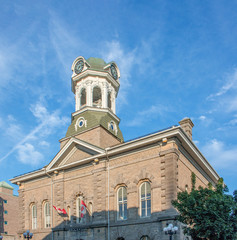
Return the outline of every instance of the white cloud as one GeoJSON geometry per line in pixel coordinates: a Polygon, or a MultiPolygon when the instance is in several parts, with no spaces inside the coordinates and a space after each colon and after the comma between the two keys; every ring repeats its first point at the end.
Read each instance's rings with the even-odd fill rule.
{"type": "Polygon", "coordinates": [[[64,126],[70,122],[70,119],[66,117],[61,117],[59,111],[55,111],[52,113],[48,112],[45,106],[40,102],[39,102],[34,105],[31,105],[31,110],[33,114],[40,123],[29,133],[24,136],[22,128],[20,125],[16,125],[10,124],[6,130],[6,132],[9,136],[13,136],[9,132],[16,131],[22,135],[17,137],[22,139],[18,141],[13,148],[0,159],[0,162],[7,158],[16,151],[18,152],[19,159],[22,163],[26,163],[29,159],[26,153],[29,153],[29,156],[35,156],[34,164],[40,163],[41,156],[42,154],[37,151],[38,142],[41,142],[41,146],[46,146],[47,142],[42,139],[45,139],[54,131],[59,128],[64,126]],[[26,156],[26,160],[22,159],[26,156]]]}
{"type": "Polygon", "coordinates": [[[206,120],[206,116],[203,116],[203,115],[199,117],[199,120],[203,121],[206,120]]]}
{"type": "Polygon", "coordinates": [[[220,169],[230,169],[234,170],[233,167],[234,166],[237,164],[237,146],[228,147],[222,142],[215,139],[211,139],[203,148],[202,146],[202,151],[207,159],[215,168],[220,169]]]}
{"type": "Polygon", "coordinates": [[[50,145],[50,143],[46,141],[40,141],[39,144],[41,146],[49,147],[50,145]]]}
{"type": "Polygon", "coordinates": [[[134,49],[130,51],[125,51],[122,47],[119,41],[112,41],[110,42],[106,42],[101,54],[102,54],[102,58],[107,62],[114,61],[117,63],[120,70],[121,77],[120,82],[121,86],[119,91],[117,108],[120,108],[120,106],[127,103],[127,92],[129,87],[131,86],[130,79],[131,70],[135,62],[136,49],[134,49]]]}
{"type": "Polygon", "coordinates": [[[233,89],[237,89],[237,69],[234,69],[233,73],[228,75],[223,86],[221,87],[217,93],[212,94],[207,98],[209,99],[213,99],[213,98],[221,96],[225,94],[229,91],[233,89]]]}
{"type": "Polygon", "coordinates": [[[153,118],[157,118],[155,117],[160,116],[167,112],[171,111],[170,110],[167,106],[162,106],[164,105],[156,104],[158,105],[153,105],[146,109],[137,113],[135,117],[127,123],[127,126],[139,126],[143,124],[147,119],[152,117],[153,118]]]}
{"type": "Polygon", "coordinates": [[[39,164],[43,159],[43,155],[39,152],[37,151],[33,145],[29,143],[25,143],[25,144],[17,146],[18,154],[18,160],[23,163],[26,164],[34,165],[34,166],[39,164]]]}

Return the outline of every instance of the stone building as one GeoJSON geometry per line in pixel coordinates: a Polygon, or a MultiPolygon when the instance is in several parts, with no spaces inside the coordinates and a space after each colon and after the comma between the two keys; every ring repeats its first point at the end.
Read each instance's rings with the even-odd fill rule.
{"type": "Polygon", "coordinates": [[[19,228],[18,222],[19,216],[19,209],[18,196],[13,195],[13,187],[4,181],[0,182],[0,235],[4,237],[4,239],[8,240],[12,240],[16,239],[17,235],[17,231],[19,228]]]}
{"type": "MultiPolygon", "coordinates": [[[[158,240],[168,239],[162,230],[168,223],[174,223],[179,226],[179,224],[175,219],[178,213],[172,208],[171,200],[175,199],[178,191],[191,190],[191,173],[196,173],[196,185],[206,186],[210,181],[214,186],[219,177],[215,171],[192,141],[192,121],[188,118],[181,120],[178,125],[125,142],[119,126],[120,119],[116,115],[116,99],[120,84],[119,82],[120,72],[115,62],[105,63],[102,59],[78,57],[72,64],[72,90],[75,95],[76,108],[72,116],[72,120],[65,137],[60,140],[60,150],[46,167],[11,179],[12,183],[19,185],[19,197],[21,216],[20,220],[19,237],[28,229],[33,232],[35,240],[49,239],[58,240],[68,239],[75,240],[101,240],[105,239],[112,240],[158,240]],[[52,206],[65,210],[66,214],[59,213],[52,206]],[[85,216],[82,206],[83,202],[87,205],[87,210],[85,216]]],[[[185,239],[180,229],[174,239],[185,239]]]]}

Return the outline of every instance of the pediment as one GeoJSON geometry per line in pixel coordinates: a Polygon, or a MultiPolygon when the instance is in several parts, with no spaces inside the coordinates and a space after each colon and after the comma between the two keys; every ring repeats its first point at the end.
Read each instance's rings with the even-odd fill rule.
{"type": "Polygon", "coordinates": [[[48,172],[48,170],[68,165],[72,163],[78,162],[79,163],[80,161],[105,152],[104,151],[104,150],[98,147],[86,142],[76,138],[71,138],[56,155],[46,168],[48,172]]]}

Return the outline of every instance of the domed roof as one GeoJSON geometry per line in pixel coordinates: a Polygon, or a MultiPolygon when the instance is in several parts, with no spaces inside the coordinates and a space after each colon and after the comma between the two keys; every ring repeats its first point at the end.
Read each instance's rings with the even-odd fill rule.
{"type": "Polygon", "coordinates": [[[107,64],[106,63],[103,59],[99,58],[98,58],[91,57],[86,60],[90,65],[91,67],[91,69],[100,70],[104,70],[104,68],[107,64]]]}

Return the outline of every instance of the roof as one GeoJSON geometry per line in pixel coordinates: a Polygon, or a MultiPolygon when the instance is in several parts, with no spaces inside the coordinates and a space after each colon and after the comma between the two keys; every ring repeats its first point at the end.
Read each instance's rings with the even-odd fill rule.
{"type": "MultiPolygon", "coordinates": [[[[90,158],[86,158],[85,160],[81,161],[77,161],[72,164],[58,168],[59,169],[65,169],[65,167],[70,168],[74,166],[78,166],[78,164],[83,164],[86,162],[94,160],[95,156],[98,158],[102,158],[114,156],[124,152],[145,146],[149,144],[156,143],[164,138],[176,139],[179,146],[179,150],[194,164],[198,164],[200,170],[203,174],[207,178],[209,182],[215,184],[219,178],[219,176],[210,164],[205,158],[197,147],[185,133],[183,129],[179,126],[172,126],[172,127],[162,130],[134,139],[125,142],[111,147],[107,148],[104,153],[99,153],[98,155],[94,155],[90,158]]],[[[31,173],[25,174],[19,177],[16,177],[10,180],[13,183],[17,183],[17,181],[24,181],[44,175],[46,170],[44,168],[38,171],[31,173]]],[[[56,169],[51,169],[52,172],[56,169]]]]}
{"type": "Polygon", "coordinates": [[[6,188],[11,190],[15,189],[13,187],[6,182],[5,181],[1,181],[0,183],[0,187],[6,188]]]}
{"type": "Polygon", "coordinates": [[[90,65],[91,67],[91,69],[100,70],[104,70],[104,68],[107,64],[106,63],[103,59],[99,58],[98,58],[91,57],[86,60],[90,65]]]}

